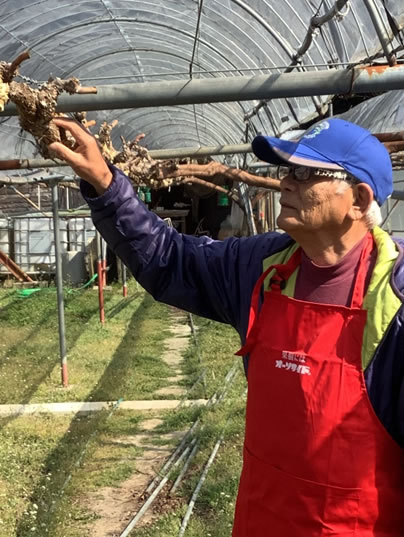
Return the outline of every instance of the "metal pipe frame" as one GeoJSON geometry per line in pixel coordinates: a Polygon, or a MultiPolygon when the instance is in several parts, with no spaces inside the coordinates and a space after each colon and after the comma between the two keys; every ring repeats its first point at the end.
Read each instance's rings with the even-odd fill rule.
{"type": "Polygon", "coordinates": [[[312,43],[315,30],[331,20],[334,17],[343,9],[349,0],[337,0],[332,8],[328,12],[321,16],[312,17],[310,21],[309,27],[303,42],[293,57],[292,64],[284,71],[287,72],[292,71],[310,47],[312,43]]]}
{"type": "Polygon", "coordinates": [[[393,47],[391,43],[381,16],[374,1],[375,0],[363,0],[377,34],[382,47],[390,66],[393,66],[396,62],[396,58],[393,47]]]}
{"type": "Polygon", "coordinates": [[[52,193],[53,225],[54,229],[55,254],[56,262],[56,280],[57,294],[58,316],[59,321],[58,325],[59,329],[59,342],[61,366],[61,373],[62,385],[67,388],[68,384],[67,354],[66,345],[65,321],[64,310],[63,282],[62,265],[62,255],[60,241],[59,208],[58,210],[58,184],[55,180],[51,183],[52,193]]]}
{"type": "MultiPolygon", "coordinates": [[[[154,150],[148,151],[152,159],[169,159],[191,157],[201,157],[215,155],[237,154],[248,153],[252,151],[251,144],[246,144],[223,145],[215,146],[191,147],[172,149],[154,150]]],[[[0,161],[0,170],[36,169],[41,168],[64,167],[68,166],[67,162],[57,159],[53,160],[49,159],[12,159],[7,161],[0,161]]],[[[14,178],[4,178],[0,177],[0,184],[20,184],[46,182],[42,179],[32,179],[14,178]]],[[[48,178],[53,180],[53,177],[48,178]]]]}
{"type": "MultiPolygon", "coordinates": [[[[291,55],[292,62],[283,73],[288,73],[292,71],[296,68],[301,69],[300,62],[303,57],[309,49],[312,43],[315,30],[336,16],[349,0],[337,0],[333,8],[332,8],[324,15],[320,17],[312,17],[303,42],[297,51],[291,55]]],[[[258,113],[261,108],[266,105],[266,100],[260,100],[262,101],[245,115],[245,120],[249,119],[258,113]]],[[[313,102],[318,112],[321,110],[321,103],[317,98],[313,96],[313,102]]]]}
{"type": "MultiPolygon", "coordinates": [[[[397,64],[391,67],[384,65],[361,67],[341,70],[333,69],[316,72],[308,72],[262,75],[251,77],[222,77],[211,79],[200,79],[145,83],[97,86],[97,95],[61,95],[58,101],[57,112],[87,111],[197,104],[202,103],[273,99],[289,97],[377,92],[404,89],[404,65],[397,64]]],[[[0,116],[18,115],[16,105],[8,103],[0,116]]]]}

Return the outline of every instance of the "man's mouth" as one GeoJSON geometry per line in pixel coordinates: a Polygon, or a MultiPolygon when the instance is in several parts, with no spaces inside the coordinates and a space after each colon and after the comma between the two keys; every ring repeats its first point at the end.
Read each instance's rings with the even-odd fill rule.
{"type": "Polygon", "coordinates": [[[295,209],[296,208],[292,205],[282,200],[279,201],[281,202],[279,202],[282,207],[285,208],[295,209]]]}

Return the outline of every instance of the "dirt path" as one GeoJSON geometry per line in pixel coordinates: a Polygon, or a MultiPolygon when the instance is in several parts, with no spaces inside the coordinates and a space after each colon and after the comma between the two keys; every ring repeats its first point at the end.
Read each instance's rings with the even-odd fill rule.
{"type": "MultiPolygon", "coordinates": [[[[158,434],[158,447],[155,442],[156,436],[154,430],[162,422],[158,413],[154,412],[152,418],[149,411],[142,422],[139,433],[131,437],[115,438],[116,443],[129,442],[143,449],[143,453],[136,461],[136,472],[118,487],[105,487],[97,490],[95,494],[84,499],[84,504],[99,517],[89,528],[91,537],[115,537],[120,535],[144,502],[143,495],[147,487],[173,450],[173,442],[178,443],[186,431],[176,431],[166,434],[158,434]]],[[[170,315],[170,331],[173,335],[165,339],[165,349],[162,358],[172,369],[172,375],[169,379],[169,386],[155,391],[156,395],[174,395],[180,397],[184,394],[185,389],[178,384],[183,377],[181,365],[184,353],[191,341],[191,331],[185,313],[178,310],[173,309],[170,315]]],[[[146,524],[161,513],[174,506],[165,502],[156,504],[155,511],[151,508],[139,522],[139,526],[146,524]]]]}

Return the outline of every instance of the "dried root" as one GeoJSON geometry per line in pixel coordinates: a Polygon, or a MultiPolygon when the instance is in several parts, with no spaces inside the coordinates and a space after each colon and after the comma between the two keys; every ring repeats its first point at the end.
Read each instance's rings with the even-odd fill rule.
{"type": "Polygon", "coordinates": [[[0,62],[0,111],[3,111],[5,105],[9,99],[10,83],[13,77],[16,74],[17,70],[12,67],[13,64],[5,62],[0,62]]]}
{"type": "Polygon", "coordinates": [[[18,69],[20,64],[26,59],[30,57],[28,51],[26,51],[21,54],[11,63],[4,62],[0,62],[0,111],[3,111],[5,105],[9,99],[10,83],[13,79],[18,73],[18,69]]]}
{"type": "MultiPolygon", "coordinates": [[[[17,106],[21,128],[33,135],[40,153],[45,159],[53,156],[49,154],[48,145],[53,142],[61,142],[72,150],[76,142],[69,134],[53,125],[52,120],[56,115],[57,98],[64,91],[72,94],[86,90],[92,92],[93,88],[80,88],[79,79],[71,78],[67,80],[55,79],[50,79],[38,89],[32,88],[28,84],[15,82],[13,78],[17,75],[20,63],[30,55],[26,52],[17,57],[12,63],[0,62],[0,111],[8,100],[14,102],[17,106]]],[[[187,182],[196,183],[226,193],[228,192],[216,183],[221,183],[224,176],[223,169],[217,170],[205,169],[207,165],[201,170],[199,166],[188,163],[178,164],[173,160],[157,161],[152,159],[148,150],[138,142],[144,138],[145,134],[139,134],[133,141],[128,141],[121,137],[122,148],[119,152],[113,145],[111,138],[112,129],[118,124],[116,120],[109,124],[104,122],[96,135],[102,153],[105,159],[120,168],[131,180],[136,187],[145,185],[153,189],[163,188],[187,182]],[[214,179],[220,175],[219,181],[214,179]]],[[[85,113],[79,113],[74,116],[87,128],[94,122],[87,122],[85,113]]],[[[234,180],[241,180],[238,174],[234,180]]]]}
{"type": "MultiPolygon", "coordinates": [[[[4,111],[4,107],[8,100],[9,92],[9,84],[1,81],[1,72],[0,75],[0,111],[4,111]]],[[[1,69],[1,63],[0,65],[0,71],[1,69]]]]}
{"type": "Polygon", "coordinates": [[[152,159],[147,149],[139,144],[139,141],[144,138],[144,134],[138,135],[134,140],[129,142],[121,136],[122,150],[118,151],[114,148],[111,139],[111,131],[118,123],[116,120],[110,124],[103,123],[97,136],[103,157],[122,170],[131,180],[135,186],[145,185],[153,189],[162,188],[182,183],[183,177],[166,178],[167,174],[175,171],[178,167],[174,161],[165,161],[161,162],[152,159]]]}
{"type": "MultiPolygon", "coordinates": [[[[20,63],[29,57],[29,52],[24,52],[15,59],[12,63],[0,62],[0,110],[4,110],[4,106],[9,100],[17,106],[20,124],[22,128],[33,136],[37,144],[39,152],[44,158],[53,158],[48,149],[49,144],[53,142],[61,142],[72,150],[75,142],[72,137],[52,124],[52,120],[56,115],[57,99],[62,92],[73,94],[78,92],[80,85],[79,80],[75,78],[64,80],[50,78],[47,83],[36,89],[25,83],[13,81],[18,72],[20,63]]],[[[128,142],[121,137],[122,147],[120,151],[115,149],[111,140],[111,131],[117,124],[117,120],[110,124],[104,123],[96,136],[98,140],[104,158],[124,171],[136,186],[146,185],[154,189],[181,183],[184,177],[167,178],[168,173],[177,171],[177,165],[172,161],[157,162],[151,158],[147,149],[139,144],[144,135],[139,135],[132,141],[128,142]]],[[[88,128],[94,123],[86,121],[86,114],[82,112],[75,115],[76,119],[88,128]]]]}
{"type": "Polygon", "coordinates": [[[42,156],[49,158],[48,146],[51,142],[60,141],[69,147],[73,147],[73,140],[66,137],[62,139],[59,130],[49,122],[55,117],[56,104],[58,96],[64,91],[71,94],[76,93],[80,86],[79,80],[75,78],[64,80],[51,78],[39,89],[35,89],[24,83],[16,82],[12,79],[17,75],[20,64],[29,57],[29,52],[27,51],[18,56],[12,63],[0,62],[0,111],[4,109],[5,104],[10,101],[16,104],[18,111],[20,124],[22,128],[31,134],[37,142],[39,151],[42,156]]]}
{"type": "Polygon", "coordinates": [[[47,83],[40,89],[34,89],[23,83],[11,82],[9,94],[9,99],[16,104],[18,111],[20,124],[23,129],[28,132],[34,137],[38,144],[40,154],[46,158],[50,157],[48,149],[48,145],[53,142],[62,142],[72,149],[75,142],[67,137],[62,139],[58,128],[50,123],[56,114],[57,97],[64,91],[75,94],[77,89],[80,85],[78,79],[74,78],[63,80],[57,79],[49,79],[47,83]]]}

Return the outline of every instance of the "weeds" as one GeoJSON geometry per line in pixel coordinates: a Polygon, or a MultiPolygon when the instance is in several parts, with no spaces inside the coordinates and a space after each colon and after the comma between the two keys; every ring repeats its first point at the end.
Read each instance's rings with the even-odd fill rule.
{"type": "MultiPolygon", "coordinates": [[[[61,401],[103,401],[148,399],[156,389],[167,385],[167,377],[173,374],[161,359],[169,309],[135,287],[132,280],[129,299],[122,300],[119,288],[105,293],[107,322],[103,328],[98,321],[98,302],[95,290],[66,294],[65,311],[70,385],[68,389],[61,388],[59,358],[56,299],[55,290],[46,289],[23,299],[8,290],[0,290],[0,376],[0,404],[61,401]]],[[[131,442],[138,432],[143,418],[141,413],[117,410],[88,415],[43,415],[32,417],[4,418],[0,420],[0,537],[85,537],[95,516],[81,500],[105,486],[117,486],[135,472],[135,463],[142,449],[131,442]]],[[[173,431],[186,430],[199,418],[204,429],[200,436],[200,450],[177,494],[172,510],[160,516],[158,521],[133,532],[138,537],[176,537],[188,501],[213,446],[220,434],[225,431],[224,441],[202,491],[186,535],[224,537],[230,533],[241,463],[241,450],[245,400],[243,374],[239,375],[229,391],[228,399],[211,411],[198,407],[186,407],[164,413],[163,422],[155,431],[156,446],[165,442],[158,436],[173,431]]],[[[192,398],[209,397],[222,387],[224,377],[234,362],[238,339],[233,330],[226,326],[203,319],[196,318],[198,347],[190,346],[184,361],[185,386],[191,387],[200,374],[202,365],[206,367],[206,394],[201,382],[193,389],[192,398]]]]}

